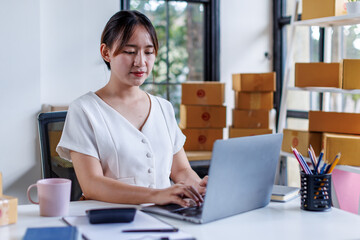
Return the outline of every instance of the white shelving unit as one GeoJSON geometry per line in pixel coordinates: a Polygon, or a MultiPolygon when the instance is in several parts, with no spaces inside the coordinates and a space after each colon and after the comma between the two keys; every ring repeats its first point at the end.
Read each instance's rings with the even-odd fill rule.
{"type": "Polygon", "coordinates": [[[347,15],[328,17],[313,19],[299,21],[295,21],[294,24],[296,26],[311,26],[328,27],[341,26],[359,24],[360,22],[360,15],[358,14],[347,14],[347,15]]]}
{"type": "MultiPolygon", "coordinates": [[[[289,86],[290,77],[290,73],[293,67],[294,69],[293,56],[293,47],[296,28],[299,26],[317,26],[325,28],[325,33],[324,58],[324,62],[331,62],[331,44],[332,36],[331,31],[333,27],[349,25],[360,24],[360,14],[342,15],[343,16],[328,17],[299,21],[295,21],[298,17],[298,12],[300,0],[296,0],[295,7],[291,19],[289,31],[289,40],[287,48],[287,53],[285,63],[283,84],[279,115],[278,132],[282,133],[286,125],[287,103],[287,95],[289,91],[304,91],[324,93],[325,99],[330,99],[330,93],[337,93],[360,94],[360,89],[352,90],[347,90],[336,88],[330,88],[310,87],[306,88],[292,87],[289,86]]],[[[281,183],[286,183],[285,177],[287,173],[287,165],[283,158],[282,159],[279,166],[277,178],[281,183]]],[[[281,156],[286,157],[293,157],[293,154],[281,151],[281,156]]]]}
{"type": "Polygon", "coordinates": [[[280,109],[278,127],[278,132],[282,133],[286,123],[287,102],[286,104],[287,96],[288,91],[305,91],[327,93],[339,93],[360,94],[360,89],[352,90],[347,90],[336,88],[325,88],[311,87],[307,88],[289,87],[290,72],[293,67],[293,42],[296,29],[297,26],[314,26],[325,27],[325,62],[331,62],[331,31],[330,31],[332,27],[349,25],[360,24],[360,14],[342,15],[343,16],[328,17],[298,21],[293,20],[298,18],[298,12],[299,0],[296,0],[294,12],[291,19],[290,28],[290,40],[288,45],[287,54],[285,65],[285,70],[282,93],[282,97],[280,105],[280,109]]]}
{"type": "Polygon", "coordinates": [[[316,92],[320,92],[325,93],[323,92],[335,93],[339,93],[346,94],[344,93],[353,94],[360,94],[360,89],[348,90],[336,88],[329,88],[311,87],[300,88],[298,87],[288,87],[287,89],[290,91],[301,91],[316,92]]]}

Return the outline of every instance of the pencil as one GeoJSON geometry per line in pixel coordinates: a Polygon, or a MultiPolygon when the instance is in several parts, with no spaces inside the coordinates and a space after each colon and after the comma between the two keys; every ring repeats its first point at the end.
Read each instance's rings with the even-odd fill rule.
{"type": "Polygon", "coordinates": [[[328,173],[330,169],[332,164],[334,163],[338,156],[338,154],[337,154],[331,163],[329,163],[325,170],[325,173],[328,173]]]}
{"type": "Polygon", "coordinates": [[[300,158],[298,151],[297,152],[296,148],[291,147],[292,150],[296,159],[297,159],[302,169],[306,174],[310,174],[306,168],[304,164],[305,164],[307,163],[303,163],[301,159],[300,158]]]}
{"type": "Polygon", "coordinates": [[[296,148],[291,147],[293,153],[295,157],[299,163],[303,171],[306,172],[306,170],[304,168],[303,164],[302,164],[300,159],[299,158],[299,157],[296,152],[295,149],[296,148]]]}
{"type": "Polygon", "coordinates": [[[301,154],[300,152],[299,155],[303,162],[305,166],[308,171],[308,174],[313,174],[309,166],[304,158],[301,154]]]}
{"type": "Polygon", "coordinates": [[[333,170],[337,164],[341,156],[341,153],[339,152],[336,157],[332,164],[331,165],[331,166],[327,173],[332,173],[333,170]]]}

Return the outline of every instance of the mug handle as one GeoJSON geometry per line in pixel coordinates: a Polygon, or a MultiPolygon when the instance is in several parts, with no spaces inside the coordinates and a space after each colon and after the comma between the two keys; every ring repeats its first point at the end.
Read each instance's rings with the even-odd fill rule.
{"type": "Polygon", "coordinates": [[[37,187],[37,184],[33,184],[29,186],[27,190],[27,196],[30,202],[34,204],[37,204],[38,206],[39,202],[36,202],[31,199],[30,192],[31,188],[36,187],[37,187]]]}

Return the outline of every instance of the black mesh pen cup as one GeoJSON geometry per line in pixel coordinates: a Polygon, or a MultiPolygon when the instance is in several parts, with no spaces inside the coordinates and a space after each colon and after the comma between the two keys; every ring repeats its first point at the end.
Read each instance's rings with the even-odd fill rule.
{"type": "Polygon", "coordinates": [[[332,204],[331,195],[331,174],[312,175],[301,172],[301,187],[300,191],[301,199],[301,209],[313,211],[326,211],[331,209],[331,202],[332,204]]]}

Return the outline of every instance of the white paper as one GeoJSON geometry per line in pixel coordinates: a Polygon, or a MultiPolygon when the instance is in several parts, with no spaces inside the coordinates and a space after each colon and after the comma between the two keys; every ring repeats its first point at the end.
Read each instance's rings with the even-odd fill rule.
{"type": "Polygon", "coordinates": [[[161,232],[149,233],[126,233],[122,232],[123,230],[140,229],[170,229],[174,228],[174,227],[150,215],[143,212],[137,210],[133,222],[129,223],[117,223],[95,224],[90,224],[87,216],[74,216],[64,217],[65,221],[72,225],[77,227],[80,232],[88,239],[93,240],[115,239],[134,240],[155,240],[168,237],[170,239],[179,239],[183,240],[188,239],[194,239],[192,236],[179,230],[178,232],[161,232]]]}

